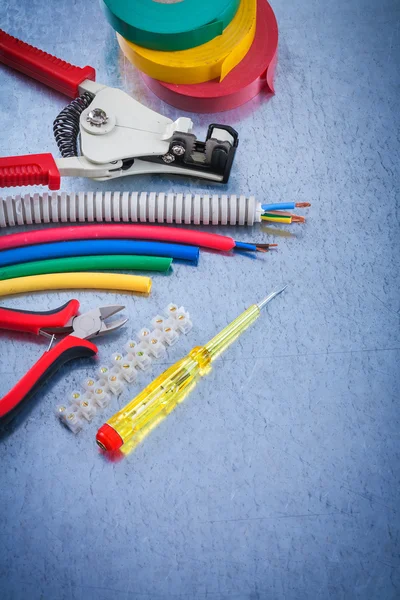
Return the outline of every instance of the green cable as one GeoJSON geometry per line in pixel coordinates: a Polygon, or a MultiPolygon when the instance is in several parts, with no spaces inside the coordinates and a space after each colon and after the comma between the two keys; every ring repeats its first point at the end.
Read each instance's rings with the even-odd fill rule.
{"type": "Polygon", "coordinates": [[[153,271],[166,272],[171,268],[172,259],[170,258],[148,256],[118,255],[112,255],[110,256],[86,256],[37,261],[4,267],[0,269],[0,280],[43,274],[56,273],[98,270],[98,271],[115,270],[130,270],[153,271]]]}

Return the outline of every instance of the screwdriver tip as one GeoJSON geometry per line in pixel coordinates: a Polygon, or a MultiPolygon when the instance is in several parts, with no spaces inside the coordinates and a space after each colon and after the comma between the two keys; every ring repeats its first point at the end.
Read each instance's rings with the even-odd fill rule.
{"type": "Polygon", "coordinates": [[[281,289],[276,291],[275,291],[270,294],[263,300],[259,303],[258,302],[258,306],[260,310],[263,308],[272,300],[277,296],[281,294],[288,286],[288,284],[281,289]]]}

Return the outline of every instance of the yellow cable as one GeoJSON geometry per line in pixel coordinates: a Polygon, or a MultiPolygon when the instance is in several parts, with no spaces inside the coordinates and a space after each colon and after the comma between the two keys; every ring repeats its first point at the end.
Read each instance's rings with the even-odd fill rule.
{"type": "Polygon", "coordinates": [[[34,276],[30,276],[0,281],[0,296],[7,296],[15,294],[26,293],[37,291],[72,289],[91,289],[116,290],[142,293],[147,294],[151,291],[152,280],[147,277],[120,274],[98,273],[63,273],[61,274],[49,274],[34,276]]]}
{"type": "Polygon", "coordinates": [[[280,217],[262,216],[261,219],[262,221],[269,222],[283,223],[290,224],[292,223],[292,219],[289,217],[280,217]]]}
{"type": "Polygon", "coordinates": [[[186,50],[171,52],[151,50],[130,42],[117,33],[118,42],[125,56],[139,69],[151,77],[168,83],[179,84],[191,84],[200,83],[218,78],[222,81],[227,74],[245,57],[253,42],[256,30],[256,0],[241,0],[240,6],[233,20],[225,29],[221,35],[203,45],[186,50]]]}

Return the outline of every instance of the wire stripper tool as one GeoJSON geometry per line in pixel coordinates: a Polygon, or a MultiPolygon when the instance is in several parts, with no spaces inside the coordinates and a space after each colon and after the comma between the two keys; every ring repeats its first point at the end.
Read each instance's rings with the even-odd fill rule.
{"type": "Polygon", "coordinates": [[[128,319],[123,319],[106,324],[106,319],[123,310],[124,306],[112,305],[94,309],[78,316],[79,304],[78,300],[71,300],[60,308],[47,312],[35,312],[23,311],[7,308],[0,308],[0,329],[43,335],[51,339],[49,348],[17,384],[0,401],[0,419],[8,421],[15,417],[24,402],[34,395],[40,386],[64,364],[73,359],[83,357],[90,357],[96,355],[98,351],[97,346],[88,340],[117,330],[125,324],[128,319]],[[60,334],[69,334],[56,345],[51,345],[55,337],[60,334]]]}
{"type": "Polygon", "coordinates": [[[80,67],[74,66],[13,37],[0,29],[0,62],[25,74],[74,99],[63,109],[54,122],[53,130],[62,158],[56,160],[50,153],[0,158],[0,187],[45,184],[52,190],[60,189],[60,176],[83,177],[101,181],[129,175],[161,173],[193,176],[223,183],[228,181],[238,142],[238,133],[229,126],[210,124],[205,142],[198,140],[192,132],[193,123],[188,117],[181,117],[174,121],[146,107],[121,90],[95,82],[96,71],[90,66],[80,67]]]}

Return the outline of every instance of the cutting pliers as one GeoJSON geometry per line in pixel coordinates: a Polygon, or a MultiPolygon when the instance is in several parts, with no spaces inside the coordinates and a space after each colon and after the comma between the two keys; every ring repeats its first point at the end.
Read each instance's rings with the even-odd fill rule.
{"type": "Polygon", "coordinates": [[[60,308],[47,312],[35,312],[23,311],[7,308],[0,308],[0,329],[21,332],[26,332],[49,337],[51,341],[49,348],[19,382],[0,401],[0,419],[9,421],[19,410],[24,402],[32,396],[42,384],[64,364],[70,360],[81,357],[90,357],[97,354],[98,349],[89,339],[106,334],[120,328],[126,323],[127,319],[123,319],[106,324],[105,320],[123,309],[123,306],[113,305],[97,308],[78,316],[79,304],[78,300],[71,300],[60,308]],[[60,334],[69,334],[53,347],[52,341],[60,334]]]}
{"type": "Polygon", "coordinates": [[[181,117],[174,121],[145,107],[121,90],[109,87],[95,82],[95,70],[89,66],[81,68],[70,64],[25,43],[0,30],[0,62],[25,74],[74,99],[55,119],[53,127],[56,142],[63,158],[55,160],[51,154],[41,154],[0,158],[0,187],[44,184],[54,191],[60,187],[60,176],[74,176],[102,180],[136,174],[159,173],[188,175],[223,183],[228,181],[238,142],[238,133],[229,126],[210,124],[205,142],[198,140],[192,132],[193,123],[188,117],[181,117]]]}

